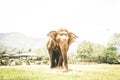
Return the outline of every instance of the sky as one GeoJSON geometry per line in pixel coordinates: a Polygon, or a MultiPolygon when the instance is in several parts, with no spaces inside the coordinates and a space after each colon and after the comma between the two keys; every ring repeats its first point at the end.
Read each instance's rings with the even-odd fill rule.
{"type": "Polygon", "coordinates": [[[83,41],[81,40],[86,40],[97,43],[103,44],[107,42],[110,36],[116,32],[117,33],[119,33],[120,31],[119,26],[120,28],[120,0],[0,0],[0,33],[15,32],[19,32],[28,36],[41,38],[46,37],[47,33],[52,30],[55,30],[60,27],[64,27],[68,29],[71,32],[75,33],[79,38],[78,40],[83,41]]]}

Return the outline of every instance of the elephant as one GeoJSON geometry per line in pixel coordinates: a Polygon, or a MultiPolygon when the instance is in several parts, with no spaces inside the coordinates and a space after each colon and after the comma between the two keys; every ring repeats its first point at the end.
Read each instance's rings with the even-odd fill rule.
{"type": "MultiPolygon", "coordinates": [[[[48,46],[49,48],[53,48],[58,47],[59,49],[58,48],[59,55],[56,57],[60,57],[58,59],[57,66],[61,66],[65,69],[62,71],[66,71],[64,72],[68,71],[68,64],[67,57],[67,53],[69,49],[69,47],[71,44],[72,43],[73,43],[76,38],[78,38],[74,33],[70,32],[66,29],[62,28],[58,29],[57,31],[53,31],[55,30],[49,32],[47,36],[49,36],[51,41],[51,45],[53,43],[55,44],[50,46],[49,44],[48,46]]],[[[49,53],[50,55],[50,52],[49,53]]],[[[56,53],[57,55],[57,52],[56,53]]]]}

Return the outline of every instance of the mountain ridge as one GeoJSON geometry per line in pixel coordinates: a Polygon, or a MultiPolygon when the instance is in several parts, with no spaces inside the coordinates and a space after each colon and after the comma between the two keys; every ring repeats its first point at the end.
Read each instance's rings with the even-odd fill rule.
{"type": "Polygon", "coordinates": [[[36,49],[41,47],[45,47],[46,41],[48,39],[44,38],[36,38],[30,37],[20,33],[16,32],[12,32],[8,33],[0,33],[0,44],[1,44],[7,47],[21,49],[36,49]]]}

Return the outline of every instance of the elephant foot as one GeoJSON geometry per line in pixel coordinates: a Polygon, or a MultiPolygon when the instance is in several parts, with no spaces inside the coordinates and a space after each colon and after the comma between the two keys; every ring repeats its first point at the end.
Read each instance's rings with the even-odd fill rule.
{"type": "Polygon", "coordinates": [[[59,69],[61,67],[58,66],[55,68],[59,69]]]}
{"type": "Polygon", "coordinates": [[[56,68],[56,65],[55,64],[51,64],[50,66],[51,70],[52,68],[56,68]]]}
{"type": "Polygon", "coordinates": [[[49,67],[52,69],[53,69],[56,67],[54,66],[49,67]]]}
{"type": "Polygon", "coordinates": [[[63,69],[62,72],[68,72],[68,69],[63,69]]]}
{"type": "Polygon", "coordinates": [[[58,66],[55,68],[59,69],[63,69],[63,66],[58,66]]]}
{"type": "Polygon", "coordinates": [[[64,70],[61,72],[68,72],[68,70],[64,70]]]}

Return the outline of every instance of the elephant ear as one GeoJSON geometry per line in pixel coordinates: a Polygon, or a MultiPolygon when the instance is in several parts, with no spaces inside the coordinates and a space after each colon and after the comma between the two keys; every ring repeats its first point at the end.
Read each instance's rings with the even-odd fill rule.
{"type": "Polygon", "coordinates": [[[70,32],[68,33],[69,39],[68,43],[69,45],[74,42],[76,38],[78,38],[74,33],[70,32]]]}
{"type": "Polygon", "coordinates": [[[54,31],[50,31],[47,35],[48,36],[52,39],[55,40],[56,38],[57,32],[53,30],[54,31]]]}

